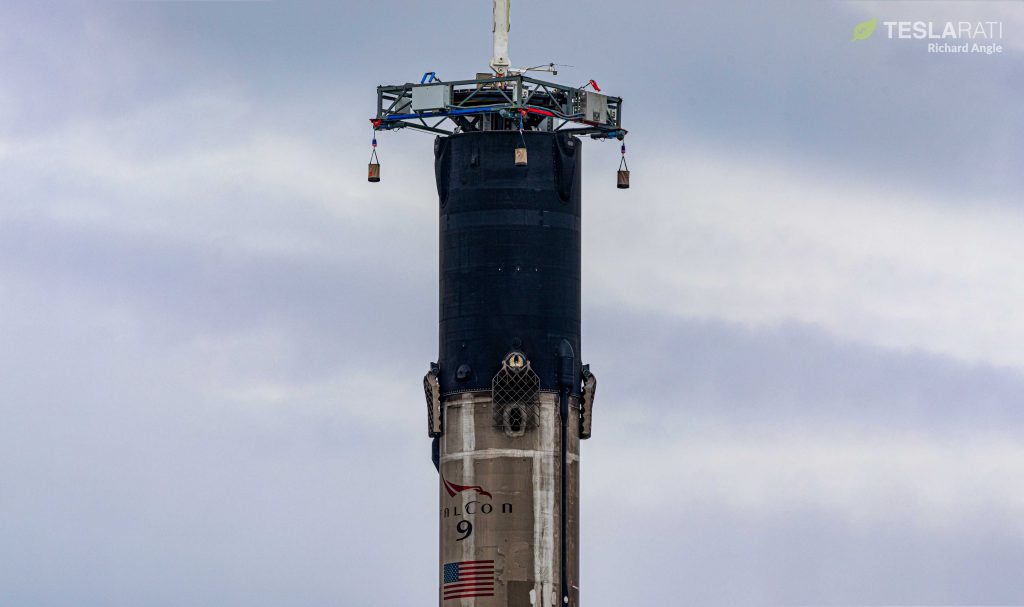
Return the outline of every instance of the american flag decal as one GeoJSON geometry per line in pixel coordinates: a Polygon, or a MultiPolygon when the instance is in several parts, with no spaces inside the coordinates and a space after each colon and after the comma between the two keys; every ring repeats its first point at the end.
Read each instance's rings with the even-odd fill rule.
{"type": "Polygon", "coordinates": [[[460,598],[494,596],[494,560],[478,560],[443,564],[443,596],[444,600],[460,598]]]}

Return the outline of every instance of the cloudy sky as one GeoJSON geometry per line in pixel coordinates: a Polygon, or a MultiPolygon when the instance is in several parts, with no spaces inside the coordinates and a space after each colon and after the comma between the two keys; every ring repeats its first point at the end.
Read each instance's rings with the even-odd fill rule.
{"type": "MultiPolygon", "coordinates": [[[[558,80],[577,85],[592,78],[624,100],[633,189],[615,190],[616,144],[585,143],[584,358],[600,377],[593,439],[583,445],[582,593],[586,606],[1024,604],[1024,169],[1024,4],[1014,1],[647,3],[515,0],[511,55],[515,64],[568,63],[558,80]],[[884,20],[1002,21],[1002,54],[929,55],[922,40],[888,40],[884,20]],[[880,25],[872,39],[852,42],[852,26],[875,17],[880,25]]],[[[489,58],[489,2],[24,2],[0,6],[0,467],[0,604],[20,606],[432,606],[436,588],[436,476],[429,460],[420,379],[436,352],[436,214],[430,136],[410,132],[381,135],[382,184],[364,181],[376,84],[412,81],[430,69],[449,80],[473,75],[489,58]]]]}

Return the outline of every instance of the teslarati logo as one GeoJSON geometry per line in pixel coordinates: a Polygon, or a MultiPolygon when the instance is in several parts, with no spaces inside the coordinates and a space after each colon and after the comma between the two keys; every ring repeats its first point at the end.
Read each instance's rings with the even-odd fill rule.
{"type": "Polygon", "coordinates": [[[853,36],[853,41],[865,40],[871,36],[875,30],[877,22],[877,18],[870,19],[872,20],[860,23],[854,27],[853,36]]]}
{"type": "MultiPolygon", "coordinates": [[[[976,53],[992,55],[1004,52],[1003,45],[996,42],[1003,40],[1003,23],[999,21],[947,21],[943,22],[923,21],[882,21],[889,40],[928,40],[925,46],[928,53],[954,54],[959,53],[976,53]]],[[[877,27],[877,17],[870,20],[859,23],[853,29],[853,41],[862,41],[871,37],[877,27]]]]}

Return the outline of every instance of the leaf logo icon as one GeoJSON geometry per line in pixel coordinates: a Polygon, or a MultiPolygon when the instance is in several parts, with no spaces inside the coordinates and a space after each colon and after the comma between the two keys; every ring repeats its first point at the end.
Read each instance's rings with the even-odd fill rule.
{"type": "Polygon", "coordinates": [[[869,21],[862,22],[855,26],[853,33],[853,41],[868,39],[873,33],[876,27],[877,22],[877,18],[874,18],[869,21]]]}

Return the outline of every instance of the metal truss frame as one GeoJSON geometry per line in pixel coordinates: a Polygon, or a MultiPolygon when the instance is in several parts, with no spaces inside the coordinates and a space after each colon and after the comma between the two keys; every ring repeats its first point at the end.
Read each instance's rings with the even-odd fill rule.
{"type": "Polygon", "coordinates": [[[377,116],[370,120],[375,130],[410,128],[442,135],[485,130],[507,130],[521,127],[527,130],[545,130],[587,135],[597,139],[614,138],[623,139],[627,132],[621,126],[622,98],[606,95],[608,122],[598,123],[586,120],[582,111],[584,99],[588,92],[583,89],[535,79],[519,74],[479,79],[445,82],[435,79],[430,83],[377,86],[377,116]],[[451,88],[450,103],[443,109],[415,112],[411,110],[413,88],[439,85],[451,88]],[[504,121],[487,117],[496,115],[504,121]],[[506,128],[496,127],[495,124],[505,124],[506,128]]]}

